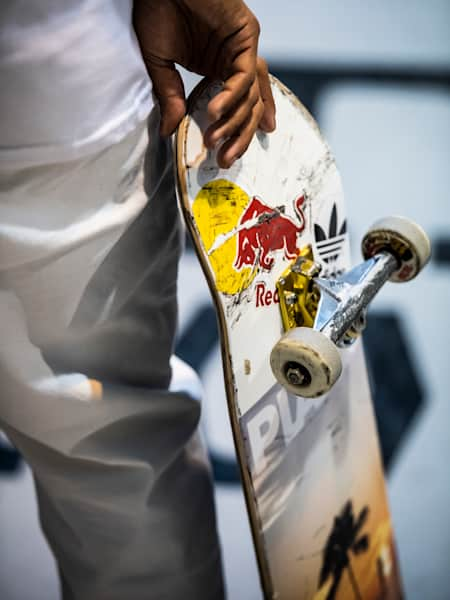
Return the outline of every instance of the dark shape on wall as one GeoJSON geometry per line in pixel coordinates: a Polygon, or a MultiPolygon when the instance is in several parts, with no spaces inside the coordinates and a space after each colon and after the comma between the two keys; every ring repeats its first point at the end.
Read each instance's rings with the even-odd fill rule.
{"type": "Polygon", "coordinates": [[[420,378],[420,372],[413,363],[410,349],[403,331],[401,320],[395,313],[387,312],[385,313],[369,313],[366,329],[363,336],[367,359],[375,412],[379,433],[382,454],[385,467],[389,467],[402,441],[422,408],[424,401],[423,384],[420,378]]]}
{"type": "Polygon", "coordinates": [[[0,442],[0,473],[12,473],[17,472],[21,465],[21,456],[18,451],[14,448],[7,446],[0,442]]]}
{"type": "Polygon", "coordinates": [[[450,266],[450,238],[441,237],[436,239],[432,245],[432,260],[440,266],[450,266]]]}
{"type": "Polygon", "coordinates": [[[216,314],[214,308],[210,303],[199,307],[185,328],[181,333],[178,338],[175,349],[175,354],[180,358],[191,366],[195,371],[199,372],[209,355],[214,349],[218,341],[218,334],[216,314]]]}

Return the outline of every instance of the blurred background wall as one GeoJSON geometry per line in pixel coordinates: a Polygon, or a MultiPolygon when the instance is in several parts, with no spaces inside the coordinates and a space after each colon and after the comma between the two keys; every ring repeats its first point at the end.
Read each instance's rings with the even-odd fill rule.
{"type": "MultiPolygon", "coordinates": [[[[407,599],[447,600],[450,596],[450,424],[448,339],[450,331],[450,2],[446,0],[379,0],[370,3],[357,0],[303,2],[291,0],[252,0],[248,3],[261,21],[261,52],[268,60],[271,70],[298,94],[318,120],[332,148],[343,178],[355,262],[359,257],[358,241],[372,221],[386,214],[405,214],[423,225],[433,241],[433,260],[421,277],[405,288],[388,285],[372,307],[365,341],[384,459],[388,473],[389,493],[407,599]]],[[[188,245],[180,269],[180,320],[178,353],[200,371],[205,390],[203,428],[210,448],[216,480],[216,495],[230,600],[261,600],[259,586],[241,490],[238,481],[226,411],[214,312],[194,255],[188,245]]],[[[18,456],[3,442],[0,453],[0,598],[7,600],[54,600],[59,592],[53,560],[39,532],[31,475],[18,456]]],[[[188,88],[196,79],[186,75],[188,88]]]]}

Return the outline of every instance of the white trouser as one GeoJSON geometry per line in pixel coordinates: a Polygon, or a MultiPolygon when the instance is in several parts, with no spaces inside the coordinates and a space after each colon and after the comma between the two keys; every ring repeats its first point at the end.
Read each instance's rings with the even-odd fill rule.
{"type": "Polygon", "coordinates": [[[218,599],[224,597],[209,466],[196,430],[200,411],[199,400],[188,389],[171,377],[170,359],[176,322],[176,276],[181,236],[174,190],[170,145],[157,136],[157,113],[150,116],[148,149],[142,169],[148,134],[143,126],[116,145],[86,159],[19,170],[0,166],[0,425],[32,466],[35,478],[42,526],[58,562],[65,600],[218,599]],[[145,175],[145,193],[142,186],[142,170],[145,175]]]}

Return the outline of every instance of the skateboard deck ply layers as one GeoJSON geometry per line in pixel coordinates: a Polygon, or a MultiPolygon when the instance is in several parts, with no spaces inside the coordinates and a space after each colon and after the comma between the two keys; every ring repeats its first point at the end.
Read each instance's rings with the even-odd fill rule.
{"type": "Polygon", "coordinates": [[[298,101],[281,83],[272,77],[272,88],[277,109],[277,130],[271,134],[257,133],[247,152],[227,171],[217,167],[215,151],[206,150],[201,138],[208,124],[206,106],[221,86],[201,84],[191,95],[189,113],[181,124],[176,137],[176,163],[180,203],[200,261],[212,293],[218,316],[228,405],[265,598],[284,600],[402,598],[371,399],[361,341],[342,351],[343,373],[331,391],[317,399],[307,399],[288,394],[276,381],[269,366],[270,352],[283,333],[276,281],[305,245],[312,246],[314,260],[322,265],[322,276],[331,277],[350,267],[349,246],[341,182],[334,160],[313,119],[298,101]]]}

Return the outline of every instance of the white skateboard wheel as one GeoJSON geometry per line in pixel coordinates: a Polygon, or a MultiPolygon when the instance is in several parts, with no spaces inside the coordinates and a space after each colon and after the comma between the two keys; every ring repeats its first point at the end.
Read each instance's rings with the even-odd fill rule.
{"type": "Polygon", "coordinates": [[[391,275],[390,281],[397,282],[404,282],[413,279],[423,268],[427,263],[431,254],[431,248],[429,238],[420,226],[406,218],[399,216],[391,216],[379,220],[372,225],[362,240],[362,255],[367,259],[382,251],[390,252],[397,258],[399,265],[398,269],[391,275]]]}
{"type": "Polygon", "coordinates": [[[300,327],[289,330],[275,345],[270,356],[271,368],[276,379],[289,392],[295,395],[311,398],[319,396],[330,390],[340,375],[342,368],[339,352],[334,343],[321,332],[307,327],[300,327]]]}

